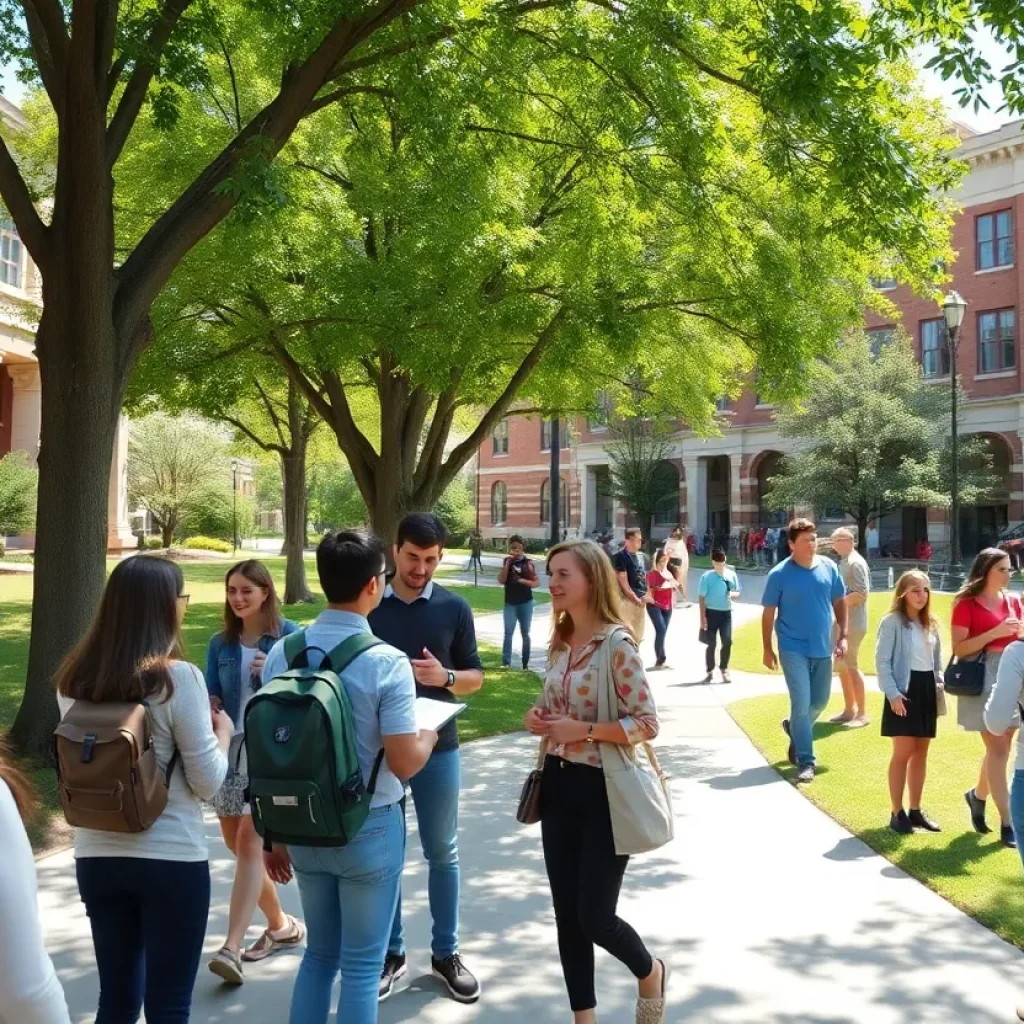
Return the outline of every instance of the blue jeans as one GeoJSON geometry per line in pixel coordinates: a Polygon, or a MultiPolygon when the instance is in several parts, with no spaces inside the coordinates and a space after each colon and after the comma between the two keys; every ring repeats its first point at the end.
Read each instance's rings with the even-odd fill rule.
{"type": "MultiPolygon", "coordinates": [[[[460,879],[457,838],[460,782],[460,750],[456,748],[448,751],[435,751],[421,771],[410,780],[423,853],[428,865],[428,898],[432,921],[432,955],[439,960],[458,952],[458,920],[460,879]]],[[[405,947],[402,920],[401,894],[399,894],[388,950],[388,954],[405,955],[405,947]]]]}
{"type": "Polygon", "coordinates": [[[532,599],[521,604],[505,604],[503,609],[504,617],[504,637],[502,659],[503,665],[510,665],[512,657],[512,646],[515,627],[518,621],[522,643],[522,664],[524,669],[528,667],[531,652],[530,635],[534,603],[532,599]]]}
{"type": "MultiPolygon", "coordinates": [[[[1011,821],[1015,836],[1020,837],[1017,842],[1024,843],[1024,769],[1015,769],[1013,777],[1010,795],[1010,807],[1011,821]]],[[[1024,845],[1019,845],[1018,850],[1024,862],[1024,845]]]]}
{"type": "Polygon", "coordinates": [[[831,692],[832,658],[811,658],[797,653],[779,650],[779,659],[791,700],[790,735],[795,747],[798,767],[813,766],[815,762],[812,733],[813,725],[827,704],[831,692]]]}
{"type": "Polygon", "coordinates": [[[665,610],[653,604],[647,604],[646,609],[655,631],[655,637],[654,644],[657,664],[662,664],[666,661],[665,642],[667,632],[672,615],[672,609],[665,610]]]}
{"type": "Polygon", "coordinates": [[[391,922],[398,897],[405,850],[404,818],[398,803],[372,810],[354,840],[344,847],[290,847],[308,933],[306,947],[295,982],[290,1009],[289,1024],[325,1024],[329,1019],[331,992],[340,969],[341,985],[336,1018],[349,1024],[374,1024],[378,1018],[378,988],[391,922]]]}
{"type": "Polygon", "coordinates": [[[200,961],[209,913],[211,886],[208,862],[179,862],[126,857],[90,857],[75,861],[79,892],[90,921],[100,986],[97,1024],[136,1024],[144,1005],[147,1024],[189,1024],[194,985],[200,961]]]}

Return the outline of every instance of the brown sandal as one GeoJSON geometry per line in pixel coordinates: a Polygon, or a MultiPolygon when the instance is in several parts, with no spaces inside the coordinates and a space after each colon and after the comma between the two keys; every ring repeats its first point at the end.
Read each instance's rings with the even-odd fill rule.
{"type": "Polygon", "coordinates": [[[265,930],[258,940],[242,953],[241,959],[247,962],[258,962],[283,949],[293,948],[302,944],[306,936],[306,929],[302,922],[288,914],[288,918],[292,926],[292,932],[286,938],[275,938],[269,929],[265,930]]]}

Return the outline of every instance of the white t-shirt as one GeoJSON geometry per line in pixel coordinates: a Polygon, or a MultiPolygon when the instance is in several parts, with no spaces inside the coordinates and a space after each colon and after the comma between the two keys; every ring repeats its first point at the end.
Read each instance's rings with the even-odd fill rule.
{"type": "Polygon", "coordinates": [[[912,642],[911,671],[934,672],[934,664],[932,652],[932,645],[934,641],[934,637],[930,630],[926,632],[919,622],[913,622],[912,627],[912,642]]]}
{"type": "Polygon", "coordinates": [[[175,660],[170,666],[174,690],[170,700],[149,699],[156,761],[164,770],[176,748],[180,757],[171,776],[168,802],[164,811],[149,830],[138,833],[119,833],[79,828],[75,831],[75,857],[127,857],[185,862],[202,862],[209,858],[200,800],[211,800],[224,781],[228,765],[227,756],[219,748],[212,726],[209,697],[202,673],[195,665],[175,660]]]}
{"type": "Polygon", "coordinates": [[[3,838],[3,855],[0,859],[0,929],[4,937],[0,944],[0,1024],[69,1024],[70,1018],[63,991],[43,943],[37,899],[37,873],[29,841],[9,787],[0,779],[0,834],[3,838]]]}

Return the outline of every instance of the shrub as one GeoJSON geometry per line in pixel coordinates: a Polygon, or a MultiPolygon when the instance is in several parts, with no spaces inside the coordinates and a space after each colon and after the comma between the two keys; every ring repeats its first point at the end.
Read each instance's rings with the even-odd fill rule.
{"type": "Polygon", "coordinates": [[[152,537],[145,538],[143,545],[144,549],[149,550],[163,550],[163,542],[161,536],[154,536],[152,537]]]}
{"type": "Polygon", "coordinates": [[[203,536],[196,536],[185,539],[182,543],[182,547],[188,549],[207,550],[222,553],[230,553],[233,549],[231,543],[224,541],[220,539],[203,536]]]}
{"type": "Polygon", "coordinates": [[[465,477],[459,477],[448,487],[434,505],[433,512],[445,526],[451,539],[452,546],[460,546],[459,542],[464,542],[474,525],[476,516],[473,491],[471,481],[465,477]]]}
{"type": "Polygon", "coordinates": [[[37,485],[37,470],[29,464],[28,457],[24,451],[17,450],[0,457],[0,537],[17,534],[33,529],[35,520],[37,485]]]}
{"type": "MultiPolygon", "coordinates": [[[[234,497],[231,487],[210,487],[200,492],[190,506],[182,521],[181,533],[185,535],[208,537],[228,541],[232,540],[234,521],[234,497]]],[[[238,534],[240,538],[250,537],[255,527],[254,499],[238,494],[237,500],[238,534]]]]}

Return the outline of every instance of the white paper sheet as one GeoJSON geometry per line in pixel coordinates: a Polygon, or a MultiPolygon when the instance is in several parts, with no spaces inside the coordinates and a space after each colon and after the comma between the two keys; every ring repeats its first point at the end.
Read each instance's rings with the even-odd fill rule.
{"type": "Polygon", "coordinates": [[[446,702],[423,697],[417,697],[415,703],[416,722],[418,729],[428,729],[437,731],[467,707],[466,703],[446,702]]]}

